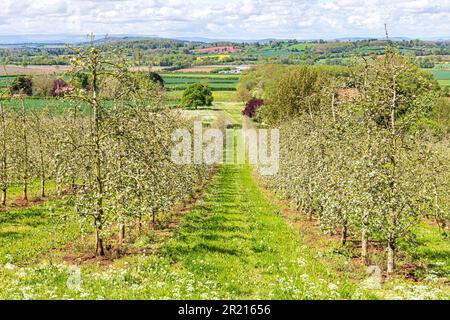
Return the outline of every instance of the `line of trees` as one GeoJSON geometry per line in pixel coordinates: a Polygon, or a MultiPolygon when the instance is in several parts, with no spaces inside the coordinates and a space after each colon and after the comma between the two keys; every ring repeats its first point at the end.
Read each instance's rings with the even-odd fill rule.
{"type": "Polygon", "coordinates": [[[171,162],[172,134],[175,128],[193,128],[193,124],[175,111],[165,110],[160,107],[162,88],[145,74],[130,72],[130,62],[117,50],[101,50],[90,47],[81,49],[74,49],[74,57],[71,61],[73,70],[69,77],[78,78],[80,73],[88,75],[90,89],[76,88],[64,97],[65,110],[49,109],[35,112],[27,107],[27,100],[20,100],[20,107],[7,107],[0,102],[0,146],[1,170],[5,202],[8,188],[12,182],[23,181],[23,199],[28,200],[28,186],[31,180],[41,179],[41,196],[45,196],[45,180],[55,181],[59,195],[66,194],[73,198],[76,213],[87,223],[93,223],[96,255],[102,256],[112,252],[123,253],[126,237],[141,233],[146,227],[156,228],[159,215],[169,214],[175,205],[191,198],[200,184],[210,175],[211,167],[204,165],[178,165],[171,162]]]}
{"type": "Polygon", "coordinates": [[[412,130],[418,120],[431,113],[442,93],[436,83],[429,75],[388,47],[384,57],[366,61],[355,67],[347,78],[335,77],[329,73],[310,67],[290,67],[274,81],[266,80],[263,96],[265,101],[260,114],[262,121],[266,124],[280,128],[282,139],[279,175],[265,178],[268,185],[291,202],[295,208],[305,213],[307,219],[317,218],[323,231],[332,234],[339,232],[344,246],[350,237],[360,237],[361,257],[365,264],[369,263],[368,247],[371,240],[383,243],[386,248],[386,270],[388,274],[393,274],[400,243],[413,240],[419,222],[432,217],[439,223],[443,232],[447,232],[450,221],[450,167],[449,140],[447,134],[438,137],[412,130]]]}

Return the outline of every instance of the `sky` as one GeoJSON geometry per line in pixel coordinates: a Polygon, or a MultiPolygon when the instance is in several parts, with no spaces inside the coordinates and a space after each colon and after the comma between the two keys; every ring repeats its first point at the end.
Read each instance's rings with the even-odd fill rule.
{"type": "Polygon", "coordinates": [[[65,34],[80,35],[91,33],[98,35],[115,34],[151,35],[165,37],[203,37],[221,39],[240,39],[244,40],[273,38],[288,39],[330,39],[346,37],[379,37],[384,35],[384,22],[388,25],[391,37],[430,38],[450,38],[450,0],[282,0],[38,0],[0,0],[0,35],[38,34],[43,35],[65,34]]]}

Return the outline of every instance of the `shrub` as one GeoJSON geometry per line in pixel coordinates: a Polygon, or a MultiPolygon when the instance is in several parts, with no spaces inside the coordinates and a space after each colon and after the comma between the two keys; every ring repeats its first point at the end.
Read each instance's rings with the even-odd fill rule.
{"type": "Polygon", "coordinates": [[[158,73],[154,72],[150,72],[149,74],[149,78],[153,83],[158,84],[162,87],[166,86],[165,85],[165,81],[164,80],[158,73]]]}
{"type": "Polygon", "coordinates": [[[42,76],[38,76],[34,77],[32,83],[33,83],[32,90],[33,96],[42,97],[47,97],[52,95],[53,93],[54,83],[54,79],[47,75],[40,75],[42,76]]]}
{"type": "Polygon", "coordinates": [[[242,114],[250,118],[255,118],[257,114],[257,110],[262,106],[264,105],[264,101],[261,99],[250,99],[246,104],[246,108],[243,110],[242,114]]]}
{"type": "Polygon", "coordinates": [[[18,76],[13,82],[11,85],[10,90],[12,94],[22,94],[31,95],[33,90],[32,91],[33,85],[32,80],[30,77],[22,76],[18,76]]]}

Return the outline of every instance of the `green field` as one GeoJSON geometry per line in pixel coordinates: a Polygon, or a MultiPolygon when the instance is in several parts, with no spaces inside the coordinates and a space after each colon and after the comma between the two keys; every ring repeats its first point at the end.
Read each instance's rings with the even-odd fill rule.
{"type": "Polygon", "coordinates": [[[7,87],[12,83],[15,78],[14,76],[0,76],[0,88],[5,87],[7,87]]]}
{"type": "Polygon", "coordinates": [[[82,112],[89,113],[87,105],[80,103],[76,103],[69,100],[49,98],[29,98],[25,99],[15,99],[7,100],[3,101],[3,104],[8,107],[11,107],[19,109],[22,108],[22,103],[27,110],[40,112],[46,110],[54,114],[62,114],[69,109],[74,107],[76,105],[80,107],[82,112]]]}
{"type": "Polygon", "coordinates": [[[202,83],[206,84],[214,91],[233,91],[235,90],[239,80],[239,77],[234,75],[216,74],[191,74],[176,73],[172,74],[161,74],[161,75],[166,83],[165,87],[170,90],[182,90],[186,89],[190,85],[196,83],[202,83]]]}
{"type": "Polygon", "coordinates": [[[16,77],[10,76],[0,76],[0,94],[5,93],[6,93],[8,88],[11,84],[15,78],[16,77]]]}
{"type": "Polygon", "coordinates": [[[440,80],[450,80],[450,71],[448,70],[444,70],[435,69],[431,70],[432,73],[435,78],[435,79],[440,80]]]}

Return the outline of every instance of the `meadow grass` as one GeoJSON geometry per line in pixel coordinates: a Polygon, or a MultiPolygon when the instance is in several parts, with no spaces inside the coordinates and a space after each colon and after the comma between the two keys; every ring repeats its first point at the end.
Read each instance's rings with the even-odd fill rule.
{"type": "Polygon", "coordinates": [[[231,119],[238,124],[242,122],[241,120],[242,118],[242,112],[246,106],[242,103],[236,102],[219,102],[215,104],[221,112],[222,112],[231,119]]]}
{"type": "MultiPolygon", "coordinates": [[[[250,165],[222,165],[200,199],[182,219],[179,228],[153,252],[142,251],[105,264],[98,260],[77,265],[79,259],[65,260],[62,253],[71,251],[67,245],[81,237],[80,221],[73,213],[73,208],[63,200],[50,200],[47,204],[0,213],[0,299],[380,299],[450,299],[450,290],[438,280],[449,274],[449,259],[449,242],[424,223],[416,246],[406,249],[413,259],[430,267],[430,275],[437,277],[415,283],[400,276],[376,289],[368,289],[365,283],[367,275],[365,268],[354,265],[354,253],[328,239],[316,246],[311,241],[318,242],[319,234],[310,234],[302,228],[296,228],[295,223],[283,214],[283,208],[266,195],[256,182],[250,165]],[[51,254],[55,250],[60,253],[51,254]]],[[[240,123],[243,104],[218,101],[217,106],[222,113],[240,123]]],[[[195,111],[184,111],[191,116],[198,117],[211,124],[219,113],[208,107],[195,111]]],[[[144,242],[151,245],[155,241],[151,231],[141,236],[144,242]]]]}
{"type": "Polygon", "coordinates": [[[14,99],[6,100],[2,102],[5,106],[17,109],[21,109],[24,104],[26,110],[38,112],[47,111],[55,115],[60,115],[69,109],[75,106],[79,106],[83,113],[87,114],[90,112],[87,104],[69,100],[65,99],[53,98],[33,98],[29,97],[24,99],[14,99]]]}
{"type": "Polygon", "coordinates": [[[416,271],[416,276],[423,278],[428,278],[430,281],[437,277],[446,278],[450,281],[450,242],[439,229],[439,228],[423,221],[419,226],[416,233],[417,235],[414,244],[406,248],[410,256],[410,260],[413,262],[419,262],[425,266],[424,268],[418,268],[416,271]]]}
{"type": "MultiPolygon", "coordinates": [[[[22,183],[13,183],[8,186],[7,195],[7,204],[23,196],[23,187],[22,183]]],[[[29,199],[39,199],[41,195],[41,181],[39,179],[35,180],[29,181],[28,186],[28,195],[29,199]]],[[[46,180],[45,185],[46,196],[54,194],[56,190],[56,183],[50,180],[46,180]]]]}
{"type": "Polygon", "coordinates": [[[79,224],[72,214],[73,208],[69,206],[62,200],[51,200],[45,204],[27,208],[18,209],[0,213],[0,265],[11,264],[16,265],[27,265],[33,262],[39,255],[48,251],[64,245],[69,241],[77,237],[80,233],[80,229],[79,224]]]}
{"type": "MultiPolygon", "coordinates": [[[[214,91],[212,92],[214,99],[214,101],[219,102],[235,102],[235,98],[236,92],[234,91],[222,91],[218,90],[220,91],[214,91]]],[[[166,97],[168,102],[171,103],[177,104],[179,103],[181,99],[183,94],[183,90],[170,90],[172,91],[167,91],[165,94],[166,97]]]]}
{"type": "MultiPolygon", "coordinates": [[[[44,253],[63,246],[79,235],[77,220],[69,220],[69,224],[54,224],[71,211],[62,202],[34,208],[11,212],[3,216],[1,222],[0,298],[5,299],[372,299],[383,298],[398,299],[402,298],[449,299],[449,295],[433,285],[416,284],[403,280],[390,282],[375,290],[368,290],[362,282],[355,281],[353,275],[347,272],[352,262],[350,257],[339,252],[336,246],[329,244],[322,251],[311,245],[307,234],[287,223],[280,207],[272,202],[256,183],[249,165],[222,165],[205,191],[204,195],[182,219],[179,227],[155,254],[145,252],[126,256],[107,265],[88,263],[75,266],[60,259],[38,259],[44,253]]],[[[149,235],[147,242],[153,241],[149,235]]]]}
{"type": "Polygon", "coordinates": [[[446,79],[444,80],[438,80],[438,81],[441,87],[442,85],[442,87],[449,86],[450,88],[450,79],[446,79]]]}
{"type": "Polygon", "coordinates": [[[450,71],[448,70],[432,69],[431,71],[435,79],[440,80],[450,80],[450,71]]]}
{"type": "Polygon", "coordinates": [[[159,75],[164,78],[162,79],[176,78],[180,78],[187,79],[185,78],[196,79],[222,79],[235,80],[235,81],[239,80],[239,76],[237,75],[224,74],[202,73],[164,73],[159,75]]]}
{"type": "Polygon", "coordinates": [[[222,74],[201,73],[197,74],[177,73],[173,73],[171,74],[161,74],[166,83],[165,86],[168,89],[177,91],[186,89],[190,85],[197,83],[204,83],[208,85],[213,91],[233,91],[235,90],[239,80],[239,76],[234,75],[222,74]]]}
{"type": "MultiPolygon", "coordinates": [[[[43,240],[44,246],[38,239],[49,239],[55,234],[42,216],[47,214],[38,210],[33,213],[39,218],[32,218],[31,222],[36,224],[35,231],[27,230],[28,239],[34,239],[38,246],[33,250],[13,249],[20,246],[29,247],[26,237],[15,240],[8,238],[7,252],[13,257],[13,261],[0,267],[0,299],[53,299],[57,298],[130,299],[316,299],[362,298],[363,294],[355,285],[347,282],[345,277],[332,272],[318,259],[317,255],[306,247],[284,221],[277,208],[270,204],[252,179],[250,166],[234,166],[221,166],[201,201],[182,219],[181,226],[156,255],[145,255],[130,256],[105,269],[95,265],[84,265],[74,271],[74,267],[60,261],[44,262],[32,266],[20,267],[14,263],[36,256],[37,252],[55,246],[43,240]],[[17,254],[22,250],[26,254],[17,254]]],[[[19,219],[29,219],[25,212],[14,220],[14,225],[27,225],[19,219]]]]}

